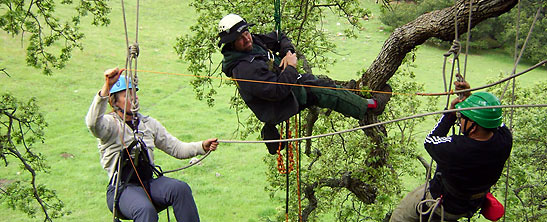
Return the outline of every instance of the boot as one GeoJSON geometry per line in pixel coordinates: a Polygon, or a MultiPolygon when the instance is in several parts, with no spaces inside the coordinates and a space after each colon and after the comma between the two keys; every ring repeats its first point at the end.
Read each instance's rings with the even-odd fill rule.
{"type": "MultiPolygon", "coordinates": [[[[278,130],[275,125],[266,123],[263,127],[261,131],[261,136],[263,140],[276,140],[281,139],[281,135],[279,134],[278,130]]],[[[286,142],[282,142],[284,143],[265,143],[270,154],[275,155],[280,145],[281,144],[281,150],[283,150],[287,144],[286,142]]]]}
{"type": "Polygon", "coordinates": [[[387,92],[385,93],[373,93],[372,97],[374,101],[376,104],[376,108],[370,110],[373,114],[377,115],[381,115],[385,109],[385,107],[390,99],[392,95],[392,90],[391,85],[387,84],[380,90],[383,92],[387,92]]]}

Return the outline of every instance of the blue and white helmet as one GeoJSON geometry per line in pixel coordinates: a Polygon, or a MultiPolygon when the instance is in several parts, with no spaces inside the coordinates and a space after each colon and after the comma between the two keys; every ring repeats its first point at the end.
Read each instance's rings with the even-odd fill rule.
{"type": "MultiPolygon", "coordinates": [[[[118,80],[112,87],[110,90],[110,94],[113,94],[121,91],[126,90],[126,80],[125,75],[120,75],[120,76],[118,80]]],[[[129,82],[129,87],[130,89],[133,88],[131,82],[129,82]]],[[[137,91],[139,90],[137,85],[136,89],[137,91]]]]}

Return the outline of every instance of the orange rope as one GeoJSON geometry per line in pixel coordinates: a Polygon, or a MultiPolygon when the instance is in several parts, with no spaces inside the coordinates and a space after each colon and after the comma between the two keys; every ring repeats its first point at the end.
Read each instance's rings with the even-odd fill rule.
{"type": "MultiPolygon", "coordinates": [[[[284,174],[292,172],[294,169],[294,165],[295,163],[294,158],[293,147],[292,143],[288,143],[288,148],[287,146],[288,152],[289,161],[288,166],[288,170],[285,166],[282,153],[281,154],[282,143],[279,143],[279,146],[277,152],[278,155],[277,160],[277,167],[278,171],[280,174],[284,174]]],[[[289,121],[287,119],[286,123],[286,127],[290,129],[289,121]]],[[[288,132],[287,138],[291,138],[291,132],[289,129],[288,132]]],[[[282,140],[282,132],[280,134],[282,140]]],[[[283,131],[283,129],[279,130],[283,131]]]]}
{"type": "MultiPolygon", "coordinates": [[[[280,174],[285,174],[286,172],[285,166],[283,162],[283,156],[281,152],[282,144],[280,141],[277,152],[278,155],[277,160],[277,169],[280,174]]],[[[281,127],[280,134],[280,139],[283,139],[283,127],[281,127]]]]}
{"type": "MultiPolygon", "coordinates": [[[[192,77],[214,79],[230,81],[237,81],[257,83],[270,84],[282,85],[293,86],[299,86],[311,88],[320,88],[336,90],[342,90],[360,92],[379,93],[397,95],[406,95],[410,96],[421,95],[430,95],[427,93],[404,93],[390,92],[371,90],[354,89],[323,86],[309,85],[290,83],[276,82],[266,81],[254,80],[244,79],[232,78],[212,76],[208,76],[188,74],[177,73],[167,72],[154,71],[144,70],[135,70],[133,71],[152,73],[158,74],[173,75],[192,77]]],[[[445,95],[446,94],[440,94],[445,95]]]]}
{"type": "MultiPolygon", "coordinates": [[[[281,152],[282,143],[278,143],[280,144],[277,151],[278,156],[277,157],[277,169],[280,174],[285,174],[290,173],[294,170],[294,166],[296,163],[296,174],[297,186],[298,208],[298,215],[299,221],[302,221],[302,210],[301,201],[300,178],[300,164],[299,146],[299,141],[288,142],[288,148],[287,146],[288,151],[289,159],[288,169],[286,168],[283,160],[283,156],[281,152]],[[296,155],[296,160],[295,162],[293,149],[295,149],[296,155]]],[[[297,119],[294,127],[295,137],[299,137],[299,124],[297,119]]],[[[287,119],[285,127],[290,129],[290,123],[287,119]]],[[[291,139],[291,130],[288,130],[287,138],[291,139]]],[[[282,138],[283,126],[280,130],[281,140],[282,138]]],[[[285,214],[286,218],[286,221],[288,221],[288,214],[285,214]]]]}

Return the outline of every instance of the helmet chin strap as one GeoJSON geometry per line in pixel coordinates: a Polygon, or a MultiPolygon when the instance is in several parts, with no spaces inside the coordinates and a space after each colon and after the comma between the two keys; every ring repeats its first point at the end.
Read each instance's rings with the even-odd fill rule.
{"type": "Polygon", "coordinates": [[[126,115],[133,116],[138,112],[138,109],[134,110],[134,111],[132,110],[126,111],[120,107],[118,106],[113,106],[113,109],[116,111],[120,111],[121,113],[125,113],[126,115]]]}
{"type": "Polygon", "coordinates": [[[477,126],[478,125],[474,122],[472,123],[470,127],[466,129],[467,123],[470,121],[466,121],[464,125],[464,133],[463,131],[464,136],[469,136],[469,134],[473,128],[477,126]]]}

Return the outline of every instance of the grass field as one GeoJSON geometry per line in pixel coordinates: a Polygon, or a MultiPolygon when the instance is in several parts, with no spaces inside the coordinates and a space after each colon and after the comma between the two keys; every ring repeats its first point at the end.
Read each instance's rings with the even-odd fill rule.
{"type": "MultiPolygon", "coordinates": [[[[43,76],[41,71],[25,66],[25,43],[3,32],[0,33],[0,67],[5,67],[11,77],[0,75],[0,92],[10,92],[20,100],[25,101],[32,97],[36,97],[49,126],[46,130],[46,142],[36,146],[36,151],[43,153],[51,167],[48,174],[39,173],[38,182],[55,189],[71,214],[55,221],[111,221],[111,214],[106,206],[105,195],[108,179],[106,173],[100,166],[96,140],[87,130],[84,119],[93,97],[103,84],[103,70],[112,67],[123,67],[125,60],[125,42],[120,5],[111,1],[113,8],[111,15],[112,23],[109,27],[91,27],[87,18],[83,23],[82,31],[86,34],[83,51],[76,51],[65,69],[56,71],[52,76],[43,76]],[[63,157],[65,153],[72,154],[67,158],[63,157]]],[[[245,145],[221,144],[218,151],[209,156],[203,164],[169,176],[185,181],[191,185],[202,221],[263,221],[283,208],[276,196],[273,200],[266,191],[266,168],[263,160],[267,152],[263,145],[245,145]]],[[[196,141],[212,137],[233,140],[232,133],[237,127],[236,116],[227,103],[235,90],[231,87],[219,88],[215,107],[208,107],[205,102],[196,100],[188,77],[147,73],[140,73],[139,94],[141,113],[157,118],[173,135],[184,141],[196,141]]],[[[141,2],[139,37],[141,52],[138,69],[189,74],[186,63],[180,60],[173,49],[175,38],[187,32],[190,25],[194,23],[193,9],[178,1],[158,0],[141,2]]],[[[365,21],[365,29],[357,40],[335,35],[345,20],[329,19],[327,25],[334,41],[339,47],[339,53],[331,56],[340,61],[329,68],[331,77],[342,80],[356,77],[356,71],[371,65],[389,33],[384,32],[378,19],[379,9],[372,1],[364,1],[373,11],[372,19],[365,21]]],[[[494,52],[483,52],[469,56],[468,81],[474,86],[482,85],[489,79],[497,79],[500,73],[507,74],[512,68],[512,57],[494,52]]],[[[444,49],[425,46],[420,46],[416,53],[416,68],[411,68],[416,74],[417,81],[423,83],[428,92],[439,92],[443,89],[441,75],[444,49]]],[[[29,219],[24,214],[7,208],[6,203],[0,203],[0,221],[40,221],[40,218],[29,219]]],[[[14,160],[10,158],[11,164],[0,171],[0,179],[19,180],[27,177],[14,160]]],[[[180,161],[156,151],[156,162],[165,170],[187,165],[187,160],[180,161]]],[[[544,68],[529,73],[517,80],[524,85],[547,79],[547,72],[544,68]]],[[[126,7],[130,30],[134,29],[133,5],[128,2],[126,7]]],[[[416,136],[422,139],[429,127],[416,136]]],[[[408,182],[411,190],[418,180],[408,182]]],[[[71,9],[60,9],[66,13],[71,13],[71,9]]],[[[166,221],[165,213],[161,213],[162,221],[166,221]]],[[[523,70],[525,65],[516,70],[523,70]]]]}

